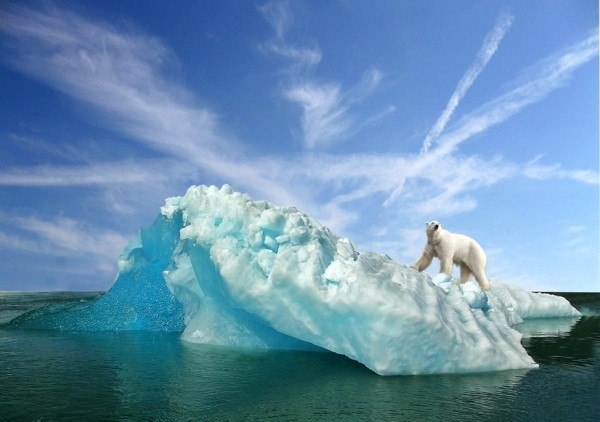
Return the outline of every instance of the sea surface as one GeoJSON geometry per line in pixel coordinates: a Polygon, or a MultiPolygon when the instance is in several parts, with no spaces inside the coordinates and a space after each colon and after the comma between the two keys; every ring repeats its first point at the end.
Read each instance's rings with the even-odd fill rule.
{"type": "MultiPolygon", "coordinates": [[[[524,335],[522,342],[529,353],[541,366],[537,369],[474,374],[382,377],[362,365],[340,355],[324,352],[261,351],[237,350],[188,343],[180,340],[178,333],[132,332],[75,332],[24,330],[0,326],[0,420],[31,421],[74,420],[157,420],[174,421],[187,420],[232,421],[243,420],[306,421],[311,420],[358,421],[600,421],[600,293],[560,293],[584,314],[581,318],[531,320],[516,326],[524,335]]],[[[31,309],[91,299],[100,294],[65,292],[41,293],[0,292],[0,325],[31,309]]]]}

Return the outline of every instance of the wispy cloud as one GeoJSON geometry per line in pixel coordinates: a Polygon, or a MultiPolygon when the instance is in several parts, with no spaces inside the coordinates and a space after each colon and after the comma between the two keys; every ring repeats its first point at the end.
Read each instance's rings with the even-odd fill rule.
{"type": "Polygon", "coordinates": [[[193,173],[190,167],[172,160],[138,160],[111,162],[95,162],[88,165],[72,166],[49,166],[51,165],[7,168],[0,171],[0,185],[11,186],[77,186],[123,184],[133,184],[174,180],[190,177],[193,173]],[[171,171],[165,172],[170,167],[171,171]]]}
{"type": "MultiPolygon", "coordinates": [[[[143,146],[164,155],[165,161],[146,162],[136,165],[126,160],[113,163],[93,163],[83,166],[16,168],[6,169],[0,175],[3,184],[34,185],[73,185],[111,183],[122,174],[124,183],[145,180],[154,174],[154,180],[182,173],[181,169],[193,169],[189,174],[190,181],[203,172],[257,192],[271,192],[279,199],[291,200],[291,195],[263,174],[245,163],[249,161],[242,145],[222,127],[217,114],[207,106],[198,106],[196,98],[182,86],[168,77],[168,65],[177,59],[161,41],[135,30],[131,25],[123,28],[90,19],[80,14],[51,6],[39,10],[17,5],[13,5],[3,9],[0,15],[0,31],[6,34],[5,41],[13,48],[12,63],[14,67],[80,101],[102,116],[98,121],[143,146]],[[168,159],[180,160],[176,167],[168,159]]],[[[285,25],[278,27],[283,35],[285,25]]]]}
{"type": "Polygon", "coordinates": [[[440,153],[448,153],[461,143],[482,132],[506,120],[526,107],[539,102],[545,98],[552,92],[563,86],[577,68],[588,62],[598,55],[598,32],[595,33],[555,55],[538,63],[529,69],[526,80],[519,79],[519,85],[497,98],[485,104],[462,118],[451,132],[440,136],[438,141],[440,153]]]}
{"type": "MultiPolygon", "coordinates": [[[[418,169],[420,174],[429,165],[439,166],[455,154],[459,145],[475,136],[505,121],[526,107],[541,101],[551,93],[565,84],[575,70],[598,55],[597,30],[594,34],[528,69],[527,78],[520,77],[516,86],[504,94],[488,102],[462,117],[447,133],[438,133],[437,138],[437,146],[426,154],[422,154],[414,159],[412,167],[418,169]]],[[[592,184],[598,184],[598,173],[590,170],[564,170],[555,165],[549,166],[531,162],[524,165],[521,174],[535,179],[566,178],[592,184]]],[[[406,184],[406,178],[400,170],[397,178],[397,185],[383,204],[389,206],[399,199],[404,192],[406,184]]]]}
{"type": "Polygon", "coordinates": [[[290,60],[292,64],[292,70],[295,71],[299,68],[316,66],[322,60],[322,53],[318,47],[299,47],[281,42],[271,42],[261,45],[261,50],[267,52],[272,53],[280,57],[290,60]]]}
{"type": "Polygon", "coordinates": [[[523,175],[529,178],[540,180],[557,179],[567,179],[592,185],[596,185],[600,184],[600,176],[597,171],[589,170],[567,170],[563,169],[561,164],[538,164],[540,157],[536,157],[535,159],[529,162],[523,167],[522,172],[523,175]]]}
{"type": "Polygon", "coordinates": [[[322,53],[318,46],[300,47],[289,41],[287,35],[293,26],[294,18],[290,1],[270,2],[258,7],[259,12],[274,30],[274,38],[260,45],[261,51],[272,53],[289,60],[290,64],[286,73],[291,76],[289,81],[284,82],[283,98],[299,105],[302,110],[301,122],[303,145],[308,149],[331,146],[334,142],[346,138],[366,125],[375,123],[395,111],[394,107],[389,106],[363,119],[357,119],[352,113],[352,109],[374,91],[383,79],[383,74],[380,70],[373,68],[366,71],[358,83],[346,89],[339,82],[318,80],[307,74],[307,70],[317,66],[322,58],[322,53]]]}
{"type": "Polygon", "coordinates": [[[571,234],[584,232],[586,230],[586,226],[580,225],[571,225],[573,226],[568,226],[565,230],[566,233],[571,234]]]}
{"type": "MultiPolygon", "coordinates": [[[[294,176],[281,177],[295,167],[300,179],[309,176],[350,190],[330,200],[338,206],[378,193],[389,193],[384,205],[390,206],[402,193],[405,199],[418,198],[423,211],[436,207],[459,210],[451,201],[462,202],[472,208],[475,200],[464,196],[465,191],[495,183],[517,173],[515,165],[495,158],[488,160],[453,155],[458,144],[505,120],[528,105],[539,101],[563,83],[575,69],[597,55],[596,34],[533,67],[529,77],[515,88],[466,115],[445,135],[446,119],[436,132],[437,146],[426,154],[329,155],[294,157],[293,163],[303,162],[303,168],[286,162],[276,181],[246,158],[237,142],[221,130],[218,116],[210,108],[194,106],[196,99],[181,86],[168,80],[164,73],[165,63],[174,57],[160,41],[131,31],[92,21],[74,13],[52,8],[43,11],[14,7],[0,17],[0,26],[17,44],[15,66],[108,115],[116,128],[143,145],[165,153],[166,159],[136,164],[127,160],[113,163],[95,162],[85,166],[17,168],[7,169],[0,173],[0,183],[7,185],[59,185],[106,184],[118,181],[129,183],[157,178],[175,169],[168,161],[171,156],[185,164],[179,174],[183,178],[189,168],[192,177],[200,171],[219,175],[241,186],[266,193],[283,203],[323,201],[307,198],[300,200],[286,188],[286,179],[292,183],[294,176]],[[315,162],[320,171],[311,172],[315,162]],[[439,170],[430,172],[433,165],[439,170]]],[[[382,72],[374,68],[367,71],[358,83],[345,90],[338,82],[318,82],[307,77],[294,79],[285,91],[285,97],[303,107],[302,124],[305,145],[310,149],[356,132],[370,117],[387,115],[394,111],[389,106],[382,112],[357,118],[352,112],[354,107],[378,88],[383,78],[382,72]]],[[[459,85],[454,97],[459,101],[494,53],[513,19],[508,15],[501,15],[496,25],[485,40],[476,60],[459,85]]],[[[293,22],[289,3],[270,3],[259,9],[273,27],[277,39],[284,40],[293,22]]],[[[598,178],[594,172],[576,170],[570,171],[530,162],[520,173],[535,178],[565,177],[589,183],[598,178]]]]}
{"type": "MultiPolygon", "coordinates": [[[[350,136],[395,111],[394,105],[376,106],[376,111],[360,109],[365,100],[381,88],[385,73],[375,68],[368,69],[355,85],[318,79],[312,75],[323,54],[318,47],[299,47],[288,41],[294,20],[289,4],[283,1],[258,8],[273,28],[274,38],[263,45],[264,50],[289,60],[295,68],[280,81],[284,98],[300,106],[304,150],[290,155],[259,157],[223,129],[221,117],[169,76],[169,63],[177,58],[158,40],[130,29],[123,29],[56,8],[37,10],[13,5],[0,14],[0,29],[14,46],[13,66],[101,113],[112,129],[159,155],[154,161],[128,157],[113,162],[97,159],[51,166],[10,167],[0,170],[0,186],[133,186],[140,183],[154,190],[154,183],[200,179],[199,175],[209,175],[281,205],[295,204],[344,234],[353,227],[364,209],[388,222],[400,215],[431,215],[442,216],[465,212],[478,206],[476,190],[519,176],[543,180],[565,178],[582,183],[599,184],[597,171],[565,169],[558,164],[544,164],[538,159],[522,164],[495,157],[469,156],[459,153],[460,144],[519,113],[524,107],[538,102],[566,83],[575,70],[598,55],[596,34],[533,66],[509,87],[506,93],[465,114],[458,122],[448,126],[458,105],[494,54],[511,23],[512,16],[501,15],[470,68],[466,72],[441,116],[428,134],[421,153],[376,152],[351,154],[318,152],[350,136]]],[[[19,244],[22,250],[55,244],[55,253],[78,254],[70,247],[68,239],[83,248],[94,237],[105,239],[110,248],[94,250],[98,259],[114,262],[113,246],[124,240],[114,234],[61,217],[42,219],[31,218],[11,221],[24,234],[20,237],[0,232],[0,245],[19,244]]],[[[401,232],[392,246],[398,252],[414,249],[414,239],[422,237],[422,230],[401,232]]],[[[113,198],[114,189],[106,192],[106,208],[131,210],[113,198]]],[[[363,243],[375,245],[377,237],[365,233],[367,222],[361,222],[363,243]]],[[[381,229],[374,221],[368,228],[381,229]]]]}
{"type": "Polygon", "coordinates": [[[302,125],[304,136],[304,143],[310,150],[319,144],[325,144],[347,132],[352,126],[347,114],[348,108],[343,105],[339,86],[334,84],[324,85],[316,85],[309,82],[301,85],[297,85],[286,91],[286,97],[291,101],[298,103],[303,109],[302,125]]]}
{"type": "Polygon", "coordinates": [[[354,114],[354,110],[377,89],[383,78],[383,73],[377,69],[369,69],[358,83],[344,90],[339,83],[332,82],[326,83],[314,81],[307,78],[293,83],[284,93],[285,98],[301,106],[303,111],[301,120],[304,146],[310,150],[319,147],[327,147],[354,134],[363,128],[386,117],[395,111],[395,107],[389,105],[382,110],[363,116],[361,120],[354,114]]]}
{"type": "Polygon", "coordinates": [[[298,47],[286,39],[286,34],[293,24],[294,18],[289,1],[272,1],[258,7],[258,10],[263,17],[271,26],[275,34],[275,38],[268,41],[260,45],[259,49],[264,52],[273,54],[291,61],[291,70],[295,72],[299,71],[306,67],[312,67],[317,65],[322,59],[322,54],[318,46],[306,47],[298,47]]]}
{"type": "Polygon", "coordinates": [[[104,115],[104,121],[150,148],[176,156],[202,163],[208,151],[220,150],[225,145],[231,145],[231,140],[224,141],[219,131],[217,115],[208,108],[195,106],[194,101],[180,85],[169,82],[165,75],[165,64],[173,59],[172,54],[159,40],[103,23],[95,22],[72,12],[49,6],[42,11],[14,5],[0,13],[0,29],[8,35],[10,43],[14,44],[13,65],[24,72],[93,107],[104,115]]]}
{"type": "Polygon", "coordinates": [[[257,7],[265,20],[272,26],[277,38],[283,40],[289,28],[292,26],[294,19],[293,13],[291,11],[289,1],[271,1],[257,7]]]}
{"type": "Polygon", "coordinates": [[[53,257],[65,257],[85,259],[85,266],[92,262],[97,264],[97,270],[115,273],[115,258],[127,243],[127,239],[115,231],[97,228],[80,222],[73,219],[60,216],[47,220],[34,217],[25,217],[21,216],[13,217],[2,214],[0,218],[0,225],[10,225],[13,233],[7,234],[0,230],[0,247],[5,247],[13,251],[31,252],[53,257]],[[15,233],[15,228],[19,233],[15,233]]]}
{"type": "Polygon", "coordinates": [[[434,125],[427,134],[422,147],[422,152],[427,153],[432,143],[442,132],[451,118],[455,110],[469,89],[494,55],[506,33],[509,29],[513,20],[513,16],[505,12],[499,16],[495,25],[491,32],[486,37],[481,48],[478,53],[474,62],[461,79],[444,110],[434,125]]]}

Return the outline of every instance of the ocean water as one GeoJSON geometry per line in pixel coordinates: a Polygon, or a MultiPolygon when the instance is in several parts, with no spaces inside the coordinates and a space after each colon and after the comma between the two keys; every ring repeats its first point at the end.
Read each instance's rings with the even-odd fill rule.
{"type": "MultiPolygon", "coordinates": [[[[476,374],[382,377],[344,356],[325,352],[255,351],[206,346],[180,341],[178,333],[132,332],[74,332],[23,330],[0,327],[0,420],[211,420],[263,420],[304,421],[308,420],[529,421],[600,421],[600,294],[562,294],[584,314],[578,319],[530,320],[516,327],[524,334],[523,345],[541,366],[537,369],[476,374]]],[[[0,325],[29,310],[48,305],[55,306],[93,298],[99,293],[0,293],[0,325]]]]}

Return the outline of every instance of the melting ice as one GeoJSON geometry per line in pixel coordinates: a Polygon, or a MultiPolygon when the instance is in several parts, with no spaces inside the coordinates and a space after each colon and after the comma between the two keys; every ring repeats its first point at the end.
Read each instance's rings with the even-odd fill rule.
{"type": "Polygon", "coordinates": [[[43,310],[18,318],[12,325],[27,327],[92,330],[160,330],[181,331],[185,341],[236,347],[318,350],[325,349],[348,356],[381,375],[474,372],[535,367],[535,363],[521,345],[521,334],[511,327],[527,318],[579,316],[578,312],[562,297],[527,292],[517,287],[491,281],[491,291],[484,293],[474,281],[459,286],[450,276],[439,275],[433,279],[379,253],[359,253],[348,239],[337,235],[294,207],[282,207],[256,201],[226,185],[221,188],[193,185],[184,196],[167,199],[155,223],[130,242],[119,262],[120,274],[113,287],[95,302],[52,311],[43,310]]]}

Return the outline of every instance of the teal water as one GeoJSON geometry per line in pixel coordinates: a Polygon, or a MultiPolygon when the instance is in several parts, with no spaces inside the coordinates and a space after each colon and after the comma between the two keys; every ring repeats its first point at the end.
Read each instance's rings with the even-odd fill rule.
{"type": "MultiPolygon", "coordinates": [[[[234,350],[182,342],[177,333],[135,332],[76,332],[25,330],[0,328],[0,420],[337,420],[552,421],[600,421],[600,294],[563,294],[585,315],[579,319],[560,319],[529,321],[516,327],[524,333],[523,344],[541,368],[524,371],[508,371],[482,374],[381,377],[348,358],[327,352],[254,351],[234,350]]],[[[98,293],[0,293],[0,324],[28,310],[47,305],[54,306],[92,298],[98,293]]]]}

